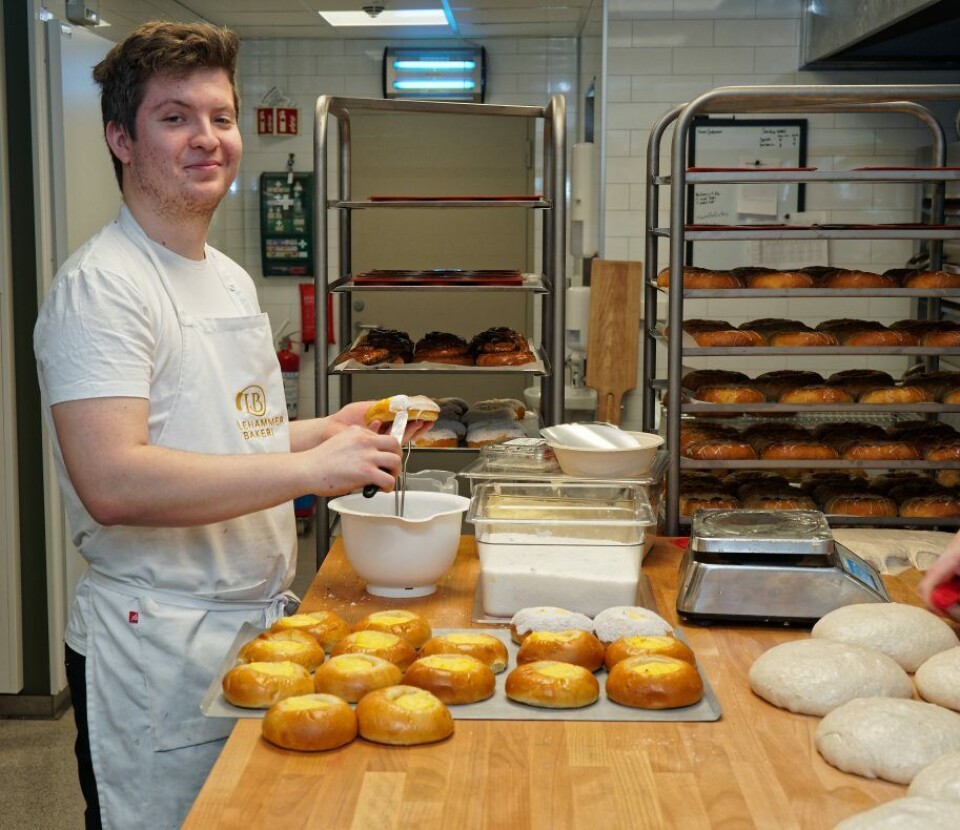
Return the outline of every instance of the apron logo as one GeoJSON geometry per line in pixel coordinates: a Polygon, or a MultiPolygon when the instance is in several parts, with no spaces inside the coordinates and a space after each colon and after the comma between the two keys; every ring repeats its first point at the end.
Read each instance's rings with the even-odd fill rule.
{"type": "Polygon", "coordinates": [[[128,611],[128,622],[131,624],[139,624],[139,613],[136,611],[128,611]]]}
{"type": "Polygon", "coordinates": [[[250,385],[239,392],[236,396],[235,401],[236,409],[249,415],[257,417],[261,417],[266,414],[266,395],[263,387],[256,385],[250,385]]]}

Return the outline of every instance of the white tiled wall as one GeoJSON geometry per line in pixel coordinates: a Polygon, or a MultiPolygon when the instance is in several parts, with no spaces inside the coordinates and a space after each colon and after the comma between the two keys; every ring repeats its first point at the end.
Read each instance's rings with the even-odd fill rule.
{"type": "MultiPolygon", "coordinates": [[[[241,49],[238,82],[242,98],[241,128],[244,141],[244,157],[240,175],[218,216],[212,242],[246,267],[257,283],[261,303],[275,329],[286,320],[291,320],[290,329],[300,329],[299,280],[262,276],[260,257],[258,183],[261,171],[285,171],[289,153],[294,153],[297,171],[313,169],[313,115],[316,98],[322,94],[381,98],[381,59],[386,42],[367,40],[245,40],[241,49]],[[300,135],[294,137],[256,136],[255,109],[262,98],[277,87],[300,108],[300,135]]],[[[543,106],[555,92],[567,96],[568,134],[574,135],[577,116],[577,42],[570,38],[496,38],[479,43],[487,49],[488,71],[487,103],[543,106]]],[[[300,411],[304,416],[313,412],[314,349],[301,357],[300,411]]],[[[330,268],[337,268],[336,231],[330,216],[330,268]]],[[[439,47],[444,41],[412,42],[403,45],[439,47]]],[[[332,173],[336,154],[332,151],[328,158],[332,173]]]]}
{"type": "MultiPolygon", "coordinates": [[[[650,124],[672,108],[712,88],[725,85],[812,84],[957,83],[958,72],[799,72],[801,0],[611,0],[609,24],[605,258],[643,260],[644,248],[646,151],[650,124]]],[[[907,116],[872,114],[817,114],[808,116],[808,165],[827,170],[869,165],[888,166],[911,164],[917,147],[929,142],[929,132],[907,116]]],[[[836,316],[865,317],[890,322],[910,315],[909,302],[883,299],[858,300],[771,299],[752,301],[696,301],[685,304],[686,316],[726,319],[735,324],[761,317],[773,316],[799,318],[811,324],[836,316]]],[[[895,222],[912,220],[916,189],[902,185],[814,185],[807,185],[807,210],[827,211],[827,221],[895,222]]],[[[913,242],[838,240],[830,241],[830,264],[874,271],[903,266],[913,251],[913,242]]],[[[769,358],[751,358],[747,372],[756,373],[781,368],[815,368],[823,373],[850,367],[848,358],[769,358]]],[[[857,358],[858,364],[900,373],[905,367],[905,358],[857,358]]],[[[723,360],[689,359],[690,365],[743,369],[743,357],[723,360]]],[[[625,423],[639,427],[639,392],[633,392],[626,401],[625,423]]],[[[668,190],[661,197],[660,225],[668,223],[668,190]]],[[[669,130],[662,147],[662,169],[669,169],[669,130]]],[[[665,264],[666,246],[658,256],[665,264]]],[[[663,368],[665,355],[657,363],[663,368]]]]}

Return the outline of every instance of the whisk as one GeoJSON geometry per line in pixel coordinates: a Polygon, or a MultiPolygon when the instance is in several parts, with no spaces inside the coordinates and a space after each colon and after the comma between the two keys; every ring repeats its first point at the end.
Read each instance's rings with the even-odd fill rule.
{"type": "Polygon", "coordinates": [[[395,516],[400,517],[404,516],[406,487],[406,473],[407,465],[411,452],[412,443],[408,442],[403,448],[403,454],[400,473],[397,477],[395,491],[395,516]]]}

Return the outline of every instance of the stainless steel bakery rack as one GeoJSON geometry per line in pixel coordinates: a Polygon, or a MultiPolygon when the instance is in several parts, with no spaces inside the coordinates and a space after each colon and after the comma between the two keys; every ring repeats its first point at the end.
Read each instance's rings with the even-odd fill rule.
{"type": "MultiPolygon", "coordinates": [[[[668,402],[682,401],[680,385],[684,355],[714,356],[903,354],[921,358],[928,368],[936,368],[939,356],[956,351],[936,348],[859,349],[843,348],[695,348],[685,345],[681,336],[667,338],[666,384],[657,377],[657,343],[665,340],[657,314],[658,292],[665,290],[668,297],[668,325],[671,332],[682,332],[684,298],[744,299],[766,297],[915,297],[925,319],[940,319],[940,299],[960,297],[960,290],[879,289],[847,290],[821,289],[755,289],[691,290],[681,288],[686,243],[698,240],[788,239],[911,239],[928,241],[931,271],[941,268],[943,239],[960,239],[960,227],[943,225],[945,182],[960,179],[960,171],[946,168],[946,144],[942,126],[922,102],[960,99],[960,85],[929,85],[841,86],[807,85],[716,88],[665,114],[654,125],[648,142],[646,207],[643,429],[653,431],[659,392],[666,386],[668,402]],[[911,115],[931,131],[934,164],[926,168],[831,171],[813,170],[799,171],[773,170],[697,171],[688,169],[689,136],[696,117],[705,114],[793,113],[799,114],[818,112],[895,112],[911,115]],[[930,188],[927,224],[870,225],[754,226],[715,227],[685,225],[690,186],[697,183],[756,183],[761,182],[907,182],[930,188]],[[657,287],[659,239],[669,239],[670,290],[657,287]],[[657,226],[661,187],[670,187],[670,219],[668,227],[657,226]],[[660,171],[661,145],[669,127],[673,127],[669,175],[660,171]]],[[[667,485],[664,502],[666,534],[680,533],[679,498],[681,470],[723,467],[787,468],[846,467],[937,469],[959,467],[959,462],[771,462],[767,461],[695,462],[679,456],[680,419],[687,415],[796,412],[798,407],[778,404],[716,405],[683,402],[666,408],[667,485]]],[[[920,404],[912,406],[869,407],[870,411],[925,413],[932,416],[960,412],[960,406],[920,404]]],[[[853,517],[836,517],[849,524],[904,525],[960,525],[957,519],[918,520],[914,519],[858,520],[853,517]]],[[[816,412],[866,411],[864,407],[834,405],[803,408],[816,412]]]]}
{"type": "MultiPolygon", "coordinates": [[[[563,412],[563,379],[552,376],[564,366],[564,307],[566,275],[566,104],[564,95],[553,95],[544,107],[356,98],[322,95],[317,99],[314,118],[315,215],[314,230],[317,265],[314,279],[316,308],[324,310],[330,293],[340,298],[338,342],[343,346],[352,342],[352,310],[349,296],[355,291],[442,291],[457,295],[478,291],[503,291],[507,297],[519,292],[540,296],[540,343],[534,344],[538,359],[534,368],[506,367],[497,370],[447,365],[439,372],[526,374],[541,377],[542,422],[552,425],[563,412]],[[542,121],[543,196],[523,198],[430,199],[422,198],[379,200],[354,198],[351,183],[351,114],[374,112],[443,114],[459,116],[492,116],[542,121]],[[415,208],[486,210],[517,208],[542,211],[542,275],[527,275],[521,284],[493,286],[459,285],[377,286],[356,284],[352,275],[351,216],[355,210],[400,210],[415,208]],[[333,211],[338,221],[339,273],[331,280],[329,257],[328,211],[333,211]],[[327,161],[332,135],[331,120],[337,121],[336,198],[331,195],[332,189],[327,161]]],[[[359,371],[379,372],[375,367],[365,370],[338,370],[319,355],[316,364],[316,412],[319,417],[330,413],[330,380],[335,377],[340,383],[340,402],[352,400],[352,377],[359,371]]],[[[318,499],[317,566],[321,564],[331,541],[326,499],[318,499]]],[[[326,344],[329,336],[326,314],[316,314],[316,343],[326,344]]]]}

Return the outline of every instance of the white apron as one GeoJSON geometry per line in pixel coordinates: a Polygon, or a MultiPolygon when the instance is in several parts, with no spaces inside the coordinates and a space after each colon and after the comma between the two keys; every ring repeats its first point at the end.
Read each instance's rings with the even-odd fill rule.
{"type": "MultiPolygon", "coordinates": [[[[179,828],[233,725],[233,720],[205,718],[199,704],[237,631],[245,621],[265,628],[282,615],[291,595],[266,596],[275,573],[249,584],[265,551],[296,548],[296,532],[292,504],[237,519],[170,535],[182,555],[210,558],[209,578],[192,593],[144,586],[138,582],[117,580],[89,568],[78,601],[84,603],[88,626],[86,642],[87,707],[91,751],[104,827],[128,829],[132,827],[179,828]],[[229,567],[224,574],[223,538],[229,539],[229,567]]],[[[177,311],[182,336],[183,358],[177,403],[157,444],[212,453],[289,452],[290,444],[283,386],[266,313],[226,318],[196,318],[181,311],[158,259],[136,227],[130,234],[146,249],[177,311]]],[[[141,533],[147,550],[163,540],[162,530],[125,528],[103,542],[130,556],[141,533]]],[[[144,553],[144,581],[157,585],[156,563],[149,567],[144,553]]]]}

